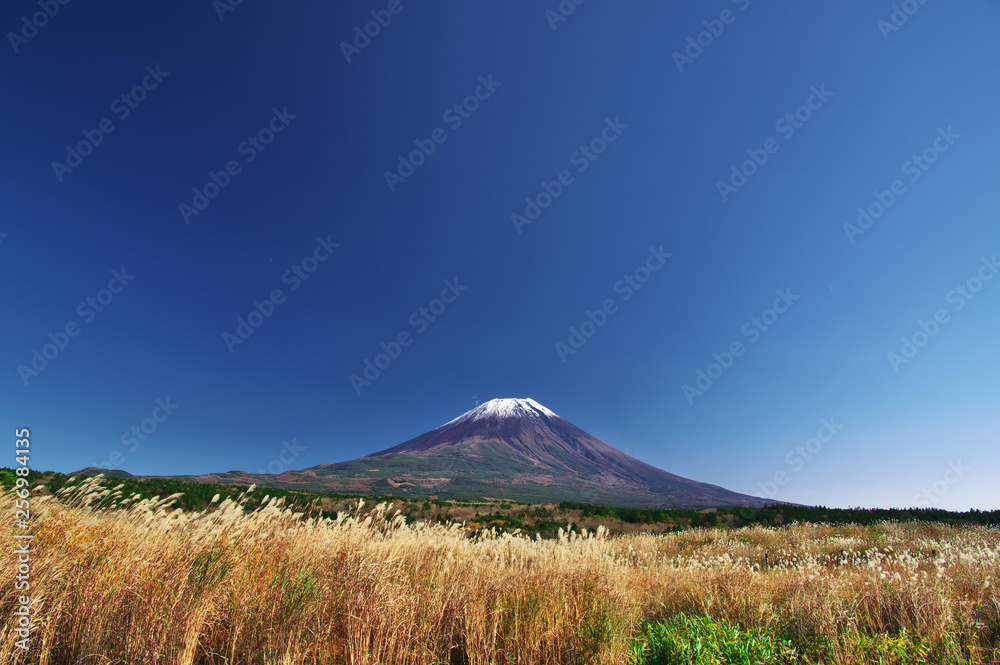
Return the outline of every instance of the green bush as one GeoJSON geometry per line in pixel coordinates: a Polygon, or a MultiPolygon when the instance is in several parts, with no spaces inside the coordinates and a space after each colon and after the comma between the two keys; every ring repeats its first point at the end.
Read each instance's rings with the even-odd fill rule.
{"type": "Polygon", "coordinates": [[[636,665],[724,665],[737,664],[744,665],[797,663],[801,662],[797,651],[788,640],[783,639],[773,629],[759,628],[744,630],[724,622],[719,622],[707,617],[690,617],[684,614],[679,614],[659,623],[648,623],[643,626],[642,636],[632,645],[632,662],[636,665]]]}

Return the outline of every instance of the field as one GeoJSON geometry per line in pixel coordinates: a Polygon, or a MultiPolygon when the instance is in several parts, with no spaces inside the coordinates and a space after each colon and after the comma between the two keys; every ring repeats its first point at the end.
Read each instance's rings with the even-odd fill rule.
{"type": "MultiPolygon", "coordinates": [[[[387,503],[354,502],[354,511],[332,518],[291,511],[277,499],[264,500],[251,512],[241,500],[219,499],[204,510],[173,509],[174,496],[157,499],[126,495],[92,481],[32,500],[31,595],[36,601],[29,652],[16,648],[13,617],[17,557],[9,546],[0,555],[0,662],[69,664],[222,663],[481,664],[546,663],[1000,663],[1000,602],[995,586],[1000,568],[1000,532],[996,528],[928,523],[857,525],[792,524],[779,527],[693,528],[673,533],[610,535],[601,527],[547,539],[485,529],[472,532],[461,524],[407,520],[387,503]]],[[[13,515],[13,494],[2,492],[0,510],[13,515]]]]}

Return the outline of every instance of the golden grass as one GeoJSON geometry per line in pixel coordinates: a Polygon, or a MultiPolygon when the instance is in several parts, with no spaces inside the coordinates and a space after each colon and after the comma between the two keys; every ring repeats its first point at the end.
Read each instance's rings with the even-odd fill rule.
{"type": "MultiPolygon", "coordinates": [[[[274,501],[252,514],[229,500],[202,514],[171,510],[168,501],[121,500],[119,511],[94,511],[86,505],[101,489],[96,480],[75,496],[33,498],[32,597],[35,601],[34,631],[27,656],[15,646],[10,617],[15,605],[13,547],[4,548],[0,558],[0,662],[68,664],[349,663],[353,665],[561,663],[623,663],[642,621],[682,612],[710,616],[743,626],[776,626],[799,645],[813,645],[811,661],[858,664],[895,661],[863,638],[867,634],[918,635],[930,653],[926,662],[998,662],[1000,606],[995,586],[1000,568],[1000,531],[982,528],[963,529],[930,524],[884,524],[874,527],[807,525],[727,531],[698,529],[664,536],[591,533],[545,541],[493,533],[471,540],[459,526],[405,523],[381,506],[364,506],[333,521],[295,515],[274,501]]],[[[0,492],[0,513],[13,515],[13,496],[0,492]]]]}

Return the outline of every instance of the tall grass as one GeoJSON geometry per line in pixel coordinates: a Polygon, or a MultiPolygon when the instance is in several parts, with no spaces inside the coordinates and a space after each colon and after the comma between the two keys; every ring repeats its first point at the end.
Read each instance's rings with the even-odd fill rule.
{"type": "MultiPolygon", "coordinates": [[[[656,624],[729,636],[756,635],[792,645],[800,662],[864,663],[921,662],[989,663],[1000,661],[1000,605],[995,586],[1000,568],[1000,531],[976,527],[963,529],[930,524],[884,524],[873,527],[807,525],[727,531],[699,529],[663,536],[641,535],[609,537],[600,532],[541,540],[488,532],[471,539],[460,525],[409,524],[384,505],[364,506],[334,520],[297,515],[273,500],[254,512],[229,499],[197,514],[171,509],[171,498],[147,500],[117,496],[95,479],[60,496],[33,498],[31,596],[36,601],[30,652],[15,648],[11,617],[15,604],[13,547],[0,549],[0,663],[102,664],[301,663],[400,664],[627,663],[653,633],[672,640],[656,624]],[[91,510],[97,496],[114,498],[116,510],[91,510]],[[679,614],[700,619],[678,623],[679,614]]],[[[13,515],[13,497],[2,493],[0,512],[13,515]]]]}

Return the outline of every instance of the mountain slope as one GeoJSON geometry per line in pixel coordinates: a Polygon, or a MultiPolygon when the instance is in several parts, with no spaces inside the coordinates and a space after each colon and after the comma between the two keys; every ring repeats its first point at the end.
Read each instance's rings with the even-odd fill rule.
{"type": "Polygon", "coordinates": [[[596,504],[659,507],[765,506],[766,500],[741,494],[665,472],[629,456],[600,441],[531,399],[493,399],[429,432],[398,445],[351,462],[324,464],[297,472],[288,472],[276,477],[281,486],[320,486],[329,491],[390,491],[410,495],[460,499],[489,498],[528,501],[555,501],[570,500],[596,504]]]}
{"type": "MultiPolygon", "coordinates": [[[[329,463],[277,475],[248,473],[239,471],[172,478],[185,481],[248,485],[320,492],[372,494],[462,500],[502,499],[528,503],[544,503],[568,501],[610,506],[662,508],[696,508],[767,505],[773,501],[732,492],[721,487],[684,478],[646,464],[602,442],[531,399],[493,399],[416,438],[359,459],[338,463],[329,463]]],[[[100,471],[88,468],[87,475],[100,471]]]]}

